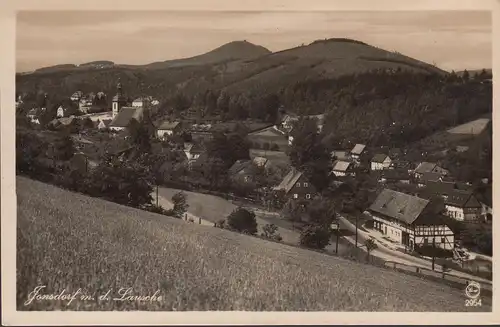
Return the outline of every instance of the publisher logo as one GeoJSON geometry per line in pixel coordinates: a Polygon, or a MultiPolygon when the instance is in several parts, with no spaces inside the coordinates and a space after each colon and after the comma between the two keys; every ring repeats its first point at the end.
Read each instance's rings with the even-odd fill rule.
{"type": "Polygon", "coordinates": [[[465,290],[465,292],[466,296],[470,299],[476,299],[479,297],[480,293],[480,284],[474,281],[470,281],[465,290]]]}

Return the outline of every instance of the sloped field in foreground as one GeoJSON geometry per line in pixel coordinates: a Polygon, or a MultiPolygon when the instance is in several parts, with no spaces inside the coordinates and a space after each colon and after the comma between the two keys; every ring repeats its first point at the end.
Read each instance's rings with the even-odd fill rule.
{"type": "Polygon", "coordinates": [[[373,311],[461,311],[471,309],[464,306],[465,295],[462,291],[414,277],[313,252],[209,227],[186,223],[180,220],[137,210],[70,192],[18,176],[17,180],[18,210],[17,241],[17,310],[253,310],[268,311],[277,310],[300,311],[306,310],[373,311]],[[71,302],[36,299],[28,305],[24,304],[35,287],[45,285],[40,294],[61,293],[64,288],[69,295],[81,288],[81,293],[90,296],[85,300],[78,298],[71,302]],[[112,300],[123,298],[118,293],[118,288],[132,288],[132,295],[152,295],[157,291],[162,301],[144,302],[112,300]],[[107,294],[110,299],[99,301],[99,295],[107,294]]]}

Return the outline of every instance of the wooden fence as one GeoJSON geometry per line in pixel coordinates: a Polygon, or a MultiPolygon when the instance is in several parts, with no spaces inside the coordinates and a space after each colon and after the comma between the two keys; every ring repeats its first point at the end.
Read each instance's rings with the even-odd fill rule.
{"type": "Polygon", "coordinates": [[[454,274],[441,271],[438,271],[416,266],[404,264],[392,261],[385,261],[384,265],[385,267],[419,276],[428,278],[434,280],[440,280],[448,282],[448,284],[455,284],[451,286],[461,285],[465,288],[469,282],[474,281],[480,284],[482,290],[492,291],[492,284],[472,278],[462,277],[454,274]]]}

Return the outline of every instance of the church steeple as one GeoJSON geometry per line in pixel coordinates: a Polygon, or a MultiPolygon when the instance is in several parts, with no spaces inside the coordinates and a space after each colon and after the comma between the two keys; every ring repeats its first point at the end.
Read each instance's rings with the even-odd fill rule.
{"type": "Polygon", "coordinates": [[[126,100],[124,96],[123,97],[122,85],[119,78],[117,85],[117,94],[113,97],[112,104],[112,113],[114,119],[122,107],[126,104],[126,100]]]}

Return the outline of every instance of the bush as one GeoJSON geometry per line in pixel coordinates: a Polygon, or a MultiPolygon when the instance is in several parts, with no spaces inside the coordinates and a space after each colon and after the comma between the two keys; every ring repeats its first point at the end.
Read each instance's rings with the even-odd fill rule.
{"type": "Polygon", "coordinates": [[[189,206],[187,203],[186,199],[186,195],[182,191],[177,193],[172,196],[172,201],[174,205],[172,209],[170,211],[169,209],[169,214],[177,218],[182,218],[187,211],[187,209],[189,206]]]}
{"type": "Polygon", "coordinates": [[[278,227],[274,224],[266,224],[263,228],[263,233],[261,233],[261,237],[262,236],[269,239],[277,241],[282,241],[282,238],[278,232],[277,234],[278,227]]]}
{"type": "Polygon", "coordinates": [[[158,206],[153,204],[153,205],[148,206],[144,207],[144,209],[151,212],[160,214],[170,216],[172,215],[168,213],[171,210],[166,210],[166,209],[159,205],[158,206]]]}
{"type": "Polygon", "coordinates": [[[331,230],[322,226],[310,225],[302,231],[300,237],[300,245],[310,248],[315,249],[324,249],[330,242],[331,230]]]}
{"type": "Polygon", "coordinates": [[[262,148],[264,149],[262,150],[269,150],[270,148],[270,143],[266,142],[264,143],[262,148]]]}
{"type": "Polygon", "coordinates": [[[280,150],[279,146],[275,143],[272,143],[270,149],[270,150],[274,151],[278,151],[280,150]]]}
{"type": "Polygon", "coordinates": [[[228,216],[227,220],[227,224],[230,229],[243,233],[253,235],[257,234],[257,224],[255,214],[243,208],[239,207],[228,216]]]}

